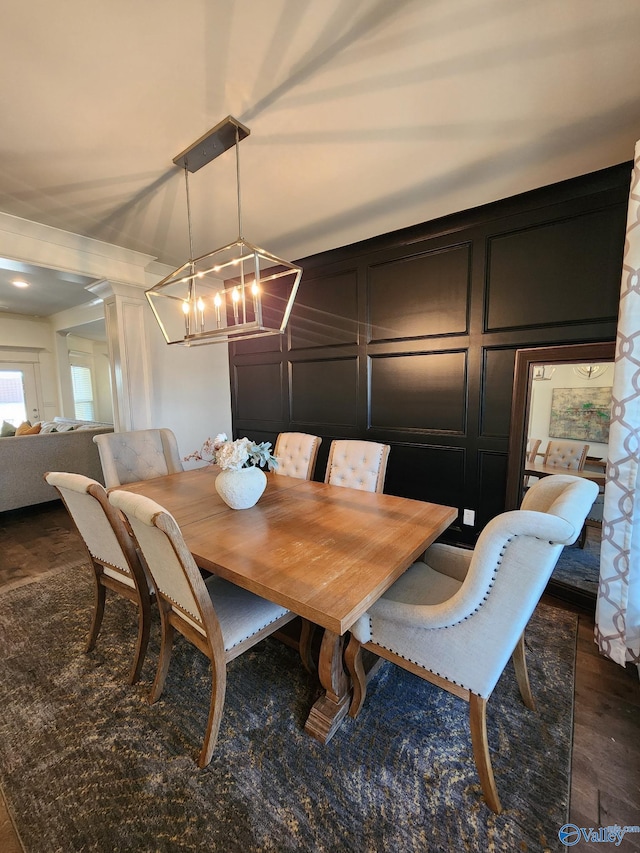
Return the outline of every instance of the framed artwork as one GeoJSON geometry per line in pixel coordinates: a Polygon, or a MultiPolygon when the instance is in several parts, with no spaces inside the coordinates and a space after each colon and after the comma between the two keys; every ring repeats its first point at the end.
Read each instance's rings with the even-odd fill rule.
{"type": "Polygon", "coordinates": [[[591,388],[557,388],[553,389],[549,430],[549,437],[589,441],[607,444],[609,436],[611,397],[612,387],[591,388]]]}

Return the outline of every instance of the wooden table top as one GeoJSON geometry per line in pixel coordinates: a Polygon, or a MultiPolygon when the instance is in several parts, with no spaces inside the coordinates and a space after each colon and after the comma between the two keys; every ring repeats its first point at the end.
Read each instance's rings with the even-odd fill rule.
{"type": "Polygon", "coordinates": [[[565,474],[591,480],[600,485],[604,486],[605,482],[605,475],[604,471],[581,470],[581,471],[559,467],[545,465],[541,462],[525,462],[524,471],[524,475],[532,475],[541,477],[561,474],[565,474]]]}
{"type": "Polygon", "coordinates": [[[270,600],[338,634],[343,634],[458,516],[455,508],[409,499],[269,474],[267,489],[255,507],[244,510],[230,510],[214,490],[216,470],[211,466],[120,487],[153,499],[173,514],[198,565],[270,600]]]}

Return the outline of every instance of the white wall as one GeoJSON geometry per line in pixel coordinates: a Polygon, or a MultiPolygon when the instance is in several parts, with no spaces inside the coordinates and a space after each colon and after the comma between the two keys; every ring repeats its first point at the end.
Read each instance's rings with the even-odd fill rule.
{"type": "Polygon", "coordinates": [[[96,400],[96,409],[95,420],[107,423],[113,423],[113,414],[112,393],[110,372],[108,347],[106,342],[93,342],[94,368],[94,373],[96,400]]]}
{"type": "MultiPolygon", "coordinates": [[[[152,425],[158,427],[168,427],[176,434],[181,458],[199,448],[206,438],[225,431],[230,437],[232,428],[228,348],[225,342],[188,348],[166,343],[149,307],[146,323],[151,355],[152,373],[152,425]]],[[[185,463],[185,468],[194,467],[194,463],[185,463]]]]}
{"type": "MultiPolygon", "coordinates": [[[[528,438],[541,438],[540,452],[543,452],[549,439],[548,431],[551,413],[552,393],[555,388],[580,388],[611,387],[613,380],[613,363],[602,365],[606,368],[601,375],[589,380],[582,378],[575,373],[573,365],[567,364],[553,365],[557,368],[550,380],[537,380],[532,382],[532,389],[531,408],[528,438]]],[[[606,458],[608,445],[590,441],[588,455],[598,458],[606,458]]]]}

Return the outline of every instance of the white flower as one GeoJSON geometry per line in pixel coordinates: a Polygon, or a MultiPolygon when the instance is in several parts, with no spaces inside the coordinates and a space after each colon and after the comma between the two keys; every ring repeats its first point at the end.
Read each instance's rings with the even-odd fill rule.
{"type": "Polygon", "coordinates": [[[220,433],[213,439],[207,438],[199,451],[196,451],[185,457],[185,461],[191,460],[206,461],[212,464],[216,464],[223,470],[238,470],[244,467],[257,466],[266,466],[270,470],[278,466],[277,460],[271,453],[271,446],[269,442],[256,443],[245,437],[230,442],[225,433],[220,433]]]}
{"type": "Polygon", "coordinates": [[[217,463],[222,470],[238,470],[243,467],[249,458],[249,443],[248,439],[244,438],[231,442],[223,443],[217,451],[216,456],[217,463]]]}

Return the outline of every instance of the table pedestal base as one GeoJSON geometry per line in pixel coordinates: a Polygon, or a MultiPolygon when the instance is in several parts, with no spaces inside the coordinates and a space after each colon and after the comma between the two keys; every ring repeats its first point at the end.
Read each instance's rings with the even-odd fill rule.
{"type": "Polygon", "coordinates": [[[325,629],[321,646],[318,667],[318,675],[325,692],[314,704],[305,725],[305,731],[321,743],[328,743],[346,715],[351,701],[350,681],[344,669],[343,662],[344,637],[325,629]]]}

